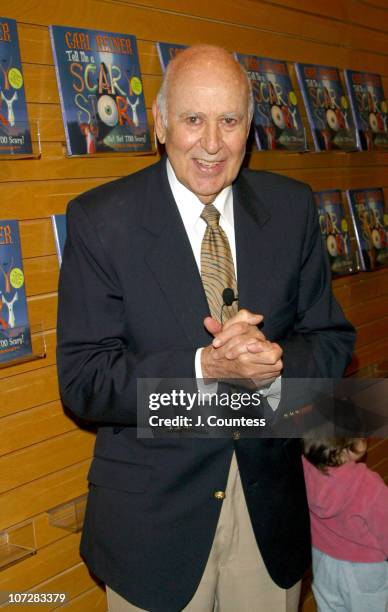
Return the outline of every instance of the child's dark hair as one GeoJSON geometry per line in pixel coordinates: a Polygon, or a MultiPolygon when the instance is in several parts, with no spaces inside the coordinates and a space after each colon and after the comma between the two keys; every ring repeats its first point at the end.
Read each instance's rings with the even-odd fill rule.
{"type": "Polygon", "coordinates": [[[330,438],[321,438],[305,436],[302,441],[303,445],[303,451],[306,458],[316,467],[323,472],[327,472],[327,467],[337,467],[343,464],[342,454],[344,450],[349,450],[353,452],[357,452],[357,446],[362,438],[350,438],[346,437],[330,438]]]}

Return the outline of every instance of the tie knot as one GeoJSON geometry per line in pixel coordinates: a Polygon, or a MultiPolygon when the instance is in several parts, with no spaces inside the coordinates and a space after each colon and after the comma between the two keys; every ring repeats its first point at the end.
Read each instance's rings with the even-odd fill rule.
{"type": "Polygon", "coordinates": [[[208,226],[213,228],[218,227],[219,223],[220,213],[212,204],[207,204],[209,205],[205,205],[201,215],[200,215],[203,220],[205,221],[208,226]]]}

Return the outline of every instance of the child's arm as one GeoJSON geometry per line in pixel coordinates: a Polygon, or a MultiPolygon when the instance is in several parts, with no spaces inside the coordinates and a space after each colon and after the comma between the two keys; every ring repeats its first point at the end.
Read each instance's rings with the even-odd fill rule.
{"type": "Polygon", "coordinates": [[[369,471],[370,478],[369,489],[373,487],[373,492],[376,494],[369,497],[371,501],[367,518],[367,523],[370,530],[377,538],[386,557],[388,560],[388,488],[380,476],[375,472],[369,471]]]}

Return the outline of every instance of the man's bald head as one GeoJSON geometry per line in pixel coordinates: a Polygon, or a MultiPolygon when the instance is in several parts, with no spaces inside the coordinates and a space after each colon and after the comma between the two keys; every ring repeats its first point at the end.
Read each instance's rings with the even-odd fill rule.
{"type": "Polygon", "coordinates": [[[189,68],[194,74],[196,70],[203,71],[205,67],[210,73],[221,68],[228,71],[231,78],[235,80],[235,86],[241,90],[241,96],[245,95],[247,99],[247,109],[250,123],[253,115],[254,106],[251,82],[245,70],[233,56],[226,50],[220,47],[204,44],[192,46],[182,50],[169,62],[159,91],[157,97],[156,102],[165,125],[167,127],[168,117],[168,98],[175,84],[179,79],[180,75],[184,74],[189,68]]]}

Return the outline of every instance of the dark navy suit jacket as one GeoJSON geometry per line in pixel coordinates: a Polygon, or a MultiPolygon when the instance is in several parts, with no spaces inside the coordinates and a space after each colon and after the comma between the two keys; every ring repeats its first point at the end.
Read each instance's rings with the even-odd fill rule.
{"type": "MultiPolygon", "coordinates": [[[[89,474],[90,490],[81,550],[91,570],[115,590],[136,605],[152,612],[179,611],[189,602],[199,584],[213,540],[221,504],[212,493],[225,489],[231,457],[235,449],[255,536],[269,572],[275,582],[285,589],[300,579],[310,560],[310,546],[308,514],[298,440],[288,439],[193,439],[183,438],[137,439],[136,434],[136,387],[138,378],[193,378],[196,348],[208,345],[211,340],[202,323],[209,310],[198,270],[180,215],[172,195],[163,160],[145,170],[85,193],[69,204],[67,237],[60,279],[58,327],[58,371],[63,402],[75,415],[99,425],[94,457],[89,474]]],[[[355,335],[331,293],[330,278],[311,191],[306,185],[275,174],[243,170],[233,186],[239,306],[264,315],[264,334],[281,345],[284,351],[284,377],[341,377],[351,354],[355,335]]]]}

